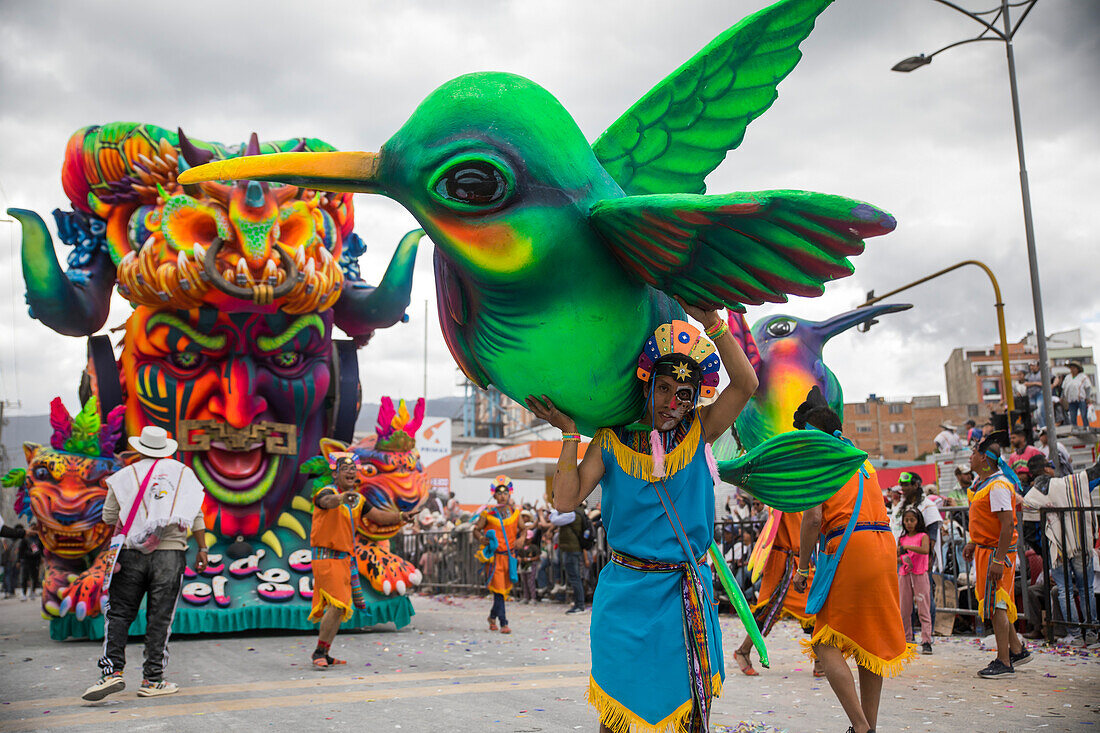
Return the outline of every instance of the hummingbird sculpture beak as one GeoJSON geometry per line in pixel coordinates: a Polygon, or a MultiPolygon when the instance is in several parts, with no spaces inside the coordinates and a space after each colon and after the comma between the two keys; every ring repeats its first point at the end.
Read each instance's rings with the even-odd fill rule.
{"type": "Polygon", "coordinates": [[[909,304],[879,304],[866,307],[861,307],[838,315],[821,322],[812,324],[812,329],[820,336],[822,344],[833,337],[855,326],[870,322],[879,315],[903,311],[913,307],[909,304]]]}
{"type": "Polygon", "coordinates": [[[298,152],[245,156],[212,162],[192,168],[180,174],[178,181],[184,185],[215,180],[254,180],[269,181],[325,191],[363,193],[384,193],[379,177],[381,158],[378,152],[298,152]]]}

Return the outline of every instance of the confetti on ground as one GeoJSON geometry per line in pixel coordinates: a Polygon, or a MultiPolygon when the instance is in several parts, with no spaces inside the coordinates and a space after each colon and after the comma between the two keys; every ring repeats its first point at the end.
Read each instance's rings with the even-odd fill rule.
{"type": "Polygon", "coordinates": [[[740,721],[739,723],[728,725],[719,725],[715,727],[715,733],[786,733],[786,732],[766,724],[749,721],[740,721]]]}

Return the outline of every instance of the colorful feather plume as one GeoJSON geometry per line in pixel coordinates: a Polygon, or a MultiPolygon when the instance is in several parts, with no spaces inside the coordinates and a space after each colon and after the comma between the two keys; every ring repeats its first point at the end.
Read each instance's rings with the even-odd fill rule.
{"type": "Polygon", "coordinates": [[[55,397],[50,404],[50,424],[54,431],[50,441],[52,448],[59,450],[64,450],[64,445],[71,437],[73,420],[63,403],[60,397],[55,397]]]}
{"type": "Polygon", "coordinates": [[[125,411],[125,405],[118,405],[108,413],[106,422],[101,427],[98,438],[100,456],[112,456],[118,443],[122,436],[125,411]]]}
{"type": "Polygon", "coordinates": [[[93,395],[84,405],[80,411],[72,420],[71,434],[64,444],[64,450],[91,456],[98,456],[100,451],[99,438],[101,423],[98,411],[98,399],[93,395]]]}

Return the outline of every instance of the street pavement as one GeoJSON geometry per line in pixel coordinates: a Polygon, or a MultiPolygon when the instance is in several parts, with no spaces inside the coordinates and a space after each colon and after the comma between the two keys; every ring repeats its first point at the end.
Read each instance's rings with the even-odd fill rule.
{"type": "MultiPolygon", "coordinates": [[[[202,732],[270,729],[281,731],[473,731],[510,732],[598,730],[594,714],[584,701],[589,666],[588,635],[589,614],[564,615],[566,605],[509,603],[510,636],[487,631],[488,601],[479,598],[417,595],[412,625],[398,631],[388,627],[339,634],[333,652],[349,665],[319,672],[309,668],[314,636],[298,633],[265,633],[175,638],[167,677],[182,687],[176,696],[139,699],[141,646],[133,640],[129,648],[128,689],[97,703],[85,703],[78,697],[97,677],[98,642],[51,642],[35,602],[0,600],[0,731],[84,730],[202,732]]],[[[878,731],[997,733],[1076,731],[1100,724],[1100,652],[1072,654],[1064,649],[1042,651],[1011,680],[980,680],[974,673],[992,657],[973,639],[937,639],[934,655],[919,657],[900,678],[885,681],[878,731]]],[[[768,641],[773,667],[752,678],[741,675],[731,655],[743,633],[736,618],[722,618],[727,675],[724,695],[713,705],[712,730],[718,733],[843,732],[849,725],[825,681],[812,679],[809,662],[799,653],[800,629],[788,621],[777,624],[768,641]]],[[[646,660],[624,659],[622,664],[645,664],[646,660]]]]}

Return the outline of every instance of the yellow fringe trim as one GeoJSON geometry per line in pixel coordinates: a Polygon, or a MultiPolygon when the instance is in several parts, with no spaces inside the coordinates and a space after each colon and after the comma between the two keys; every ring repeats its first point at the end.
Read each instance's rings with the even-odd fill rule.
{"type": "MultiPolygon", "coordinates": [[[[653,460],[652,455],[637,452],[625,446],[610,428],[600,428],[595,434],[593,442],[601,448],[611,452],[621,470],[635,478],[649,482],[660,480],[653,475],[653,460]]],[[[690,463],[698,447],[701,432],[699,419],[697,415],[688,433],[676,448],[665,455],[665,478],[670,477],[690,463]]]]}
{"type": "Polygon", "coordinates": [[[321,589],[314,588],[314,596],[311,611],[307,619],[312,623],[318,623],[322,617],[328,605],[335,606],[343,611],[342,622],[350,619],[353,614],[353,609],[350,604],[346,604],[335,599],[328,592],[321,589]]]}
{"type": "MultiPolygon", "coordinates": [[[[998,601],[1003,601],[1007,606],[1008,619],[1010,623],[1015,623],[1018,616],[1018,611],[1013,599],[1009,597],[1007,591],[1001,588],[998,588],[995,595],[995,607],[998,601]]],[[[985,619],[984,606],[984,598],[978,598],[978,612],[979,618],[985,619]]]]}
{"type": "MultiPolygon", "coordinates": [[[[585,699],[597,710],[600,723],[606,726],[615,733],[630,733],[631,729],[637,733],[663,733],[668,730],[677,733],[685,730],[684,726],[690,717],[693,701],[690,699],[680,705],[669,715],[657,723],[650,723],[607,694],[590,675],[589,687],[585,699]]],[[[712,676],[712,695],[717,698],[721,696],[723,684],[721,675],[717,673],[712,676]]]]}
{"type": "Polygon", "coordinates": [[[846,659],[854,658],[858,665],[882,677],[894,677],[900,675],[906,665],[916,657],[916,644],[906,644],[905,650],[892,660],[885,660],[868,652],[850,638],[826,625],[808,641],[800,640],[804,653],[812,660],[817,659],[812,647],[818,645],[831,646],[839,649],[846,659]]]}

